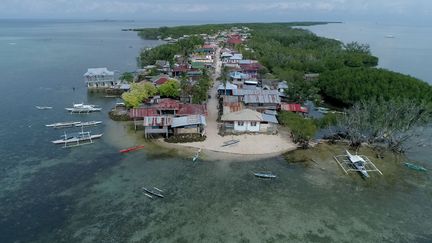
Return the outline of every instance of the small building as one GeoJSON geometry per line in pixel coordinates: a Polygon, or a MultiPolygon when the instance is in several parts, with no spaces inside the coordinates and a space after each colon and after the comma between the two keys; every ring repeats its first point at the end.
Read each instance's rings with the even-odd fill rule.
{"type": "Polygon", "coordinates": [[[276,129],[277,120],[274,116],[270,115],[265,115],[265,119],[262,114],[256,111],[249,109],[244,109],[242,110],[222,115],[221,120],[225,124],[223,125],[224,133],[236,133],[253,132],[258,133],[262,132],[267,133],[269,132],[273,134],[276,129]]]}
{"type": "Polygon", "coordinates": [[[258,111],[271,110],[276,110],[279,106],[281,101],[279,95],[277,94],[248,94],[243,96],[243,101],[248,108],[253,109],[258,111]]]}
{"type": "Polygon", "coordinates": [[[232,72],[229,74],[230,76],[231,81],[243,81],[250,77],[249,76],[241,72],[240,72],[234,71],[236,72],[232,72]]]}
{"type": "Polygon", "coordinates": [[[309,81],[313,81],[318,79],[319,77],[319,73],[306,73],[308,74],[304,74],[304,80],[309,81]]]}
{"type": "Polygon", "coordinates": [[[237,85],[235,85],[229,82],[226,82],[226,85],[222,84],[221,83],[218,87],[217,93],[218,91],[218,95],[233,95],[233,90],[235,90],[237,89],[237,85]]]}
{"type": "Polygon", "coordinates": [[[308,113],[308,109],[307,108],[300,105],[301,104],[287,103],[281,103],[280,109],[284,111],[288,111],[298,113],[308,113]]]}
{"type": "Polygon", "coordinates": [[[205,116],[201,115],[187,115],[189,116],[177,117],[173,117],[171,127],[173,130],[174,135],[183,134],[203,134],[205,129],[206,123],[206,121],[205,116]]]}
{"type": "Polygon", "coordinates": [[[89,68],[87,72],[84,74],[84,78],[87,85],[87,88],[92,89],[103,89],[110,88],[114,86],[119,84],[119,81],[115,79],[115,76],[113,71],[109,71],[108,69],[104,67],[105,68],[89,68]]]}

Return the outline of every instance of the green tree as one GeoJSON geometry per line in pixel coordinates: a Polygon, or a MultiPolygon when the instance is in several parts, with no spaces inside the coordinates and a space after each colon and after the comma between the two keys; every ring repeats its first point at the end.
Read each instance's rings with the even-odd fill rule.
{"type": "Polygon", "coordinates": [[[131,90],[122,94],[122,98],[125,102],[126,106],[135,108],[139,106],[142,102],[150,97],[156,95],[157,91],[156,87],[152,84],[148,82],[143,82],[145,83],[135,83],[131,85],[131,90]]]}
{"type": "Polygon", "coordinates": [[[180,93],[180,85],[178,81],[176,80],[170,79],[172,80],[169,80],[160,86],[159,87],[159,94],[162,96],[166,97],[170,97],[174,98],[179,97],[180,93]]]}
{"type": "Polygon", "coordinates": [[[281,124],[289,128],[291,132],[292,136],[294,142],[299,144],[302,148],[307,148],[309,145],[309,141],[313,138],[317,131],[317,127],[314,122],[314,121],[310,119],[306,119],[295,113],[283,111],[278,114],[278,119],[281,124]]]}
{"type": "Polygon", "coordinates": [[[120,80],[125,81],[128,83],[132,83],[134,81],[134,77],[133,73],[129,72],[125,72],[120,76],[120,80]]]}

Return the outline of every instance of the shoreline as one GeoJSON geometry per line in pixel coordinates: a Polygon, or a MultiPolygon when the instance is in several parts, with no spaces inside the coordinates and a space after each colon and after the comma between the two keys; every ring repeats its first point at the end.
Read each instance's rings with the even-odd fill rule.
{"type": "Polygon", "coordinates": [[[282,150],[269,152],[265,153],[241,153],[230,151],[226,151],[197,146],[190,143],[167,143],[162,139],[158,139],[153,141],[153,143],[166,149],[174,149],[180,153],[186,155],[192,156],[196,153],[197,149],[201,149],[200,159],[203,154],[205,159],[205,160],[214,161],[227,160],[244,161],[248,161],[260,159],[267,159],[276,157],[281,156],[285,153],[295,151],[297,148],[297,146],[282,150]]]}

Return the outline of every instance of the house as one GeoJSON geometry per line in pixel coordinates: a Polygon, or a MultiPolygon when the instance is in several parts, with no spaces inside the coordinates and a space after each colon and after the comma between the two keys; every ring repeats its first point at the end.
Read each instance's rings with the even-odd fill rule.
{"type": "Polygon", "coordinates": [[[248,75],[245,74],[241,72],[235,71],[236,72],[232,72],[229,74],[231,81],[243,81],[248,78],[249,78],[248,75]]]}
{"type": "Polygon", "coordinates": [[[269,110],[276,110],[279,106],[281,101],[279,95],[280,94],[248,94],[243,96],[243,101],[248,108],[260,111],[269,110]]]}
{"type": "Polygon", "coordinates": [[[299,113],[308,113],[308,109],[305,107],[304,107],[299,104],[281,103],[280,108],[281,110],[286,111],[294,112],[299,113]]]}
{"type": "Polygon", "coordinates": [[[222,115],[221,120],[223,122],[223,126],[224,132],[233,133],[256,132],[254,133],[267,132],[274,132],[276,128],[277,122],[277,118],[271,115],[266,115],[264,119],[263,114],[256,111],[249,109],[244,109],[242,110],[222,115]]]}
{"type": "Polygon", "coordinates": [[[153,103],[148,104],[140,108],[134,108],[129,111],[129,116],[134,120],[135,130],[136,130],[138,126],[144,126],[145,136],[147,138],[152,134],[164,134],[167,138],[169,134],[192,133],[198,133],[202,134],[206,124],[205,117],[207,113],[206,105],[194,104],[184,104],[176,100],[167,98],[163,99],[155,99],[153,103]]]}
{"type": "Polygon", "coordinates": [[[173,133],[174,135],[183,134],[193,134],[195,133],[199,134],[203,134],[206,124],[206,120],[205,116],[201,115],[189,115],[187,116],[179,117],[175,117],[172,119],[171,128],[173,129],[173,133]]]}
{"type": "Polygon", "coordinates": [[[181,77],[182,75],[186,75],[186,74],[188,70],[188,65],[186,64],[177,64],[177,66],[176,64],[172,70],[172,76],[175,77],[181,77]]]}
{"type": "Polygon", "coordinates": [[[171,78],[167,75],[158,75],[160,76],[153,77],[151,80],[152,83],[157,87],[158,87],[164,84],[170,80],[174,80],[178,81],[175,79],[171,78]]]}
{"type": "Polygon", "coordinates": [[[239,61],[239,67],[240,65],[241,72],[246,74],[251,78],[257,78],[259,70],[262,68],[261,64],[257,63],[243,63],[241,62],[242,60],[239,61]]]}
{"type": "Polygon", "coordinates": [[[238,64],[240,60],[244,59],[243,58],[243,55],[239,53],[234,53],[232,56],[222,60],[223,63],[230,64],[238,64]]]}
{"type": "Polygon", "coordinates": [[[88,70],[83,76],[88,89],[105,89],[119,84],[121,82],[117,80],[116,81],[113,71],[109,71],[108,69],[104,67],[105,68],[89,68],[88,70]]]}
{"type": "Polygon", "coordinates": [[[235,90],[237,89],[237,85],[235,85],[229,82],[226,82],[226,85],[222,84],[221,83],[218,87],[217,93],[218,91],[218,95],[233,95],[233,90],[235,90]]]}
{"type": "Polygon", "coordinates": [[[156,66],[156,67],[159,72],[166,73],[170,72],[170,63],[168,61],[164,60],[158,60],[156,61],[154,66],[156,66]]]}

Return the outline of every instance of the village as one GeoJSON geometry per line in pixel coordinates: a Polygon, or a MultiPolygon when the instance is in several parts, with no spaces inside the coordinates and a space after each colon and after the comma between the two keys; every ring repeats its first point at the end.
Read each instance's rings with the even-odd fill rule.
{"type": "MultiPolygon", "coordinates": [[[[204,45],[198,46],[185,56],[178,54],[174,56],[169,60],[156,60],[153,65],[148,65],[136,71],[129,82],[116,78],[114,72],[104,68],[93,68],[88,70],[84,77],[89,91],[103,90],[110,94],[122,94],[127,109],[122,109],[122,103],[113,110],[128,117],[133,122],[135,130],[143,129],[145,138],[157,138],[164,137],[166,142],[173,142],[178,145],[192,147],[207,150],[237,154],[278,154],[295,149],[297,146],[293,142],[288,129],[281,129],[277,117],[278,111],[287,111],[305,114],[309,111],[301,104],[289,103],[285,91],[288,87],[287,81],[266,79],[260,73],[264,67],[258,61],[244,58],[239,49],[251,50],[247,45],[247,41],[250,36],[249,28],[241,27],[219,32],[214,35],[202,34],[198,36],[204,39],[204,45]],[[136,89],[137,85],[152,86],[151,92],[147,92],[147,97],[133,106],[128,103],[126,96],[136,89]],[[210,79],[209,87],[205,92],[205,97],[198,101],[191,95],[185,92],[186,87],[199,86],[202,79],[210,79]],[[167,93],[160,91],[172,88],[176,90],[167,93]]],[[[165,38],[166,45],[174,44],[180,40],[191,36],[184,36],[178,39],[165,38]]],[[[305,78],[311,78],[309,73],[305,78]]]]}

